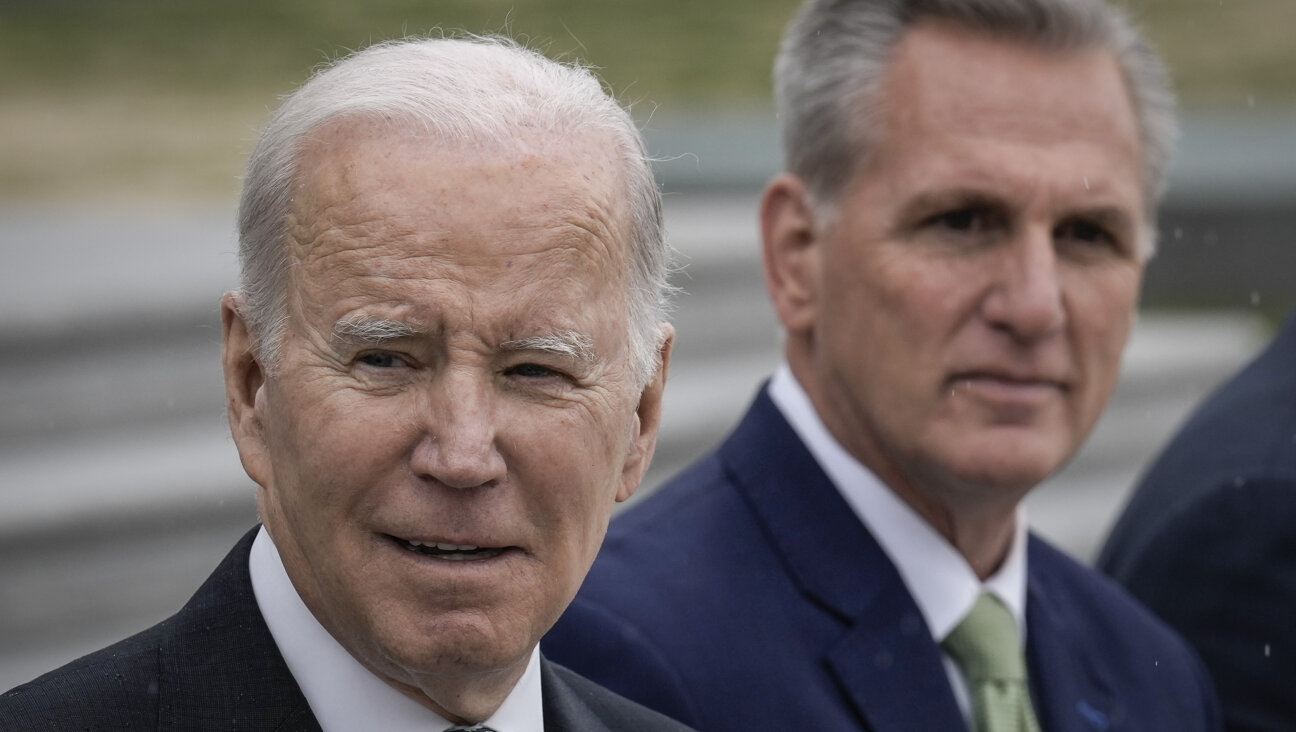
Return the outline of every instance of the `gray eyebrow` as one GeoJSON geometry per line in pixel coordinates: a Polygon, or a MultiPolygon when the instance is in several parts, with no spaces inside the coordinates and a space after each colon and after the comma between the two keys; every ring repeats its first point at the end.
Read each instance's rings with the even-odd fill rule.
{"type": "MultiPolygon", "coordinates": [[[[345,342],[369,345],[378,345],[396,340],[424,335],[424,330],[403,321],[354,316],[336,321],[333,330],[334,337],[345,342]]],[[[511,340],[501,343],[501,349],[512,351],[539,351],[578,359],[589,362],[598,361],[592,338],[574,331],[567,330],[549,334],[511,340]]]]}
{"type": "Polygon", "coordinates": [[[501,349],[516,351],[540,351],[573,358],[589,362],[598,361],[592,340],[589,336],[568,330],[555,333],[507,341],[501,344],[501,349]]]}
{"type": "Polygon", "coordinates": [[[378,319],[361,316],[354,316],[336,321],[333,330],[334,337],[345,342],[365,344],[379,344],[424,334],[421,329],[404,322],[387,319],[378,319]]]}

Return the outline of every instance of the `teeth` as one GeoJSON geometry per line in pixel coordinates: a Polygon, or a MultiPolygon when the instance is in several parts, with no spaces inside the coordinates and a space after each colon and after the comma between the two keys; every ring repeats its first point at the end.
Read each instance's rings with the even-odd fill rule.
{"type": "Polygon", "coordinates": [[[506,550],[499,548],[483,548],[473,545],[462,545],[434,542],[425,542],[402,540],[402,544],[410,551],[445,561],[463,561],[495,558],[506,550]]]}
{"type": "Polygon", "coordinates": [[[437,549],[451,551],[477,551],[480,547],[473,545],[459,545],[440,543],[436,543],[435,545],[437,549]]]}
{"type": "Polygon", "coordinates": [[[429,547],[444,551],[463,551],[467,552],[478,551],[480,547],[473,545],[463,545],[435,542],[424,542],[409,540],[405,542],[411,546],[416,548],[421,547],[429,547]]]}
{"type": "Polygon", "coordinates": [[[410,540],[405,543],[413,547],[424,547],[433,548],[444,551],[477,551],[479,547],[472,545],[463,545],[435,542],[423,542],[410,540]]]}

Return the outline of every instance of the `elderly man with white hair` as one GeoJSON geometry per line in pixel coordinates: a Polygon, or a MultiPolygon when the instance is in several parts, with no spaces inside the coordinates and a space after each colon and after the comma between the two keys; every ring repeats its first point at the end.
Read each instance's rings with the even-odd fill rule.
{"type": "Polygon", "coordinates": [[[234,730],[664,730],[686,729],[543,659],[536,644],[573,598],[602,542],[614,504],[633,495],[653,454],[673,333],[663,316],[668,286],[659,196],[639,134],[630,118],[587,70],[556,63],[503,39],[410,40],[375,46],[322,70],[285,102],[264,131],[249,163],[239,215],[242,287],[222,299],[223,357],[229,421],[242,464],[257,485],[261,519],[178,614],[146,631],[10,691],[0,698],[0,729],[81,729],[234,730]]]}

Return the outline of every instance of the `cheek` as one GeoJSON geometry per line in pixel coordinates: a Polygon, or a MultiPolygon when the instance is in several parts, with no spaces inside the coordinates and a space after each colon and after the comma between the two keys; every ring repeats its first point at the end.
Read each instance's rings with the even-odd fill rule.
{"type": "Polygon", "coordinates": [[[1113,371],[1118,370],[1120,357],[1131,331],[1136,310],[1140,279],[1137,270],[1120,270],[1110,272],[1104,277],[1077,278],[1077,282],[1071,283],[1069,316],[1077,332],[1077,346],[1082,354],[1089,354],[1095,366],[1113,371]]]}
{"type": "MultiPolygon", "coordinates": [[[[935,396],[943,376],[943,370],[955,354],[979,339],[981,334],[967,327],[976,312],[979,276],[972,268],[950,266],[947,262],[897,256],[885,268],[858,270],[869,274],[846,285],[854,289],[843,294],[852,320],[849,331],[838,333],[837,361],[849,358],[848,367],[857,371],[863,368],[879,375],[876,386],[882,393],[874,396],[879,398],[929,399],[935,396]]],[[[917,404],[896,404],[908,411],[917,404]]]]}
{"type": "Polygon", "coordinates": [[[1136,308],[1139,279],[1137,272],[1121,272],[1109,277],[1083,282],[1084,287],[1075,287],[1070,303],[1069,315],[1073,331],[1073,349],[1075,357],[1085,370],[1083,376],[1089,387],[1085,395],[1086,419],[1096,420],[1108,401],[1119,379],[1123,352],[1131,331],[1136,308]]]}
{"type": "Polygon", "coordinates": [[[985,268],[966,261],[935,256],[925,256],[890,245],[880,245],[884,249],[871,261],[854,262],[851,269],[842,271],[857,273],[846,284],[858,310],[866,317],[882,321],[905,342],[920,342],[924,336],[952,333],[973,311],[984,292],[985,268]]]}
{"type": "Polygon", "coordinates": [[[283,394],[270,421],[268,440],[271,444],[276,483],[282,491],[290,491],[297,500],[314,504],[316,510],[323,505],[345,508],[365,494],[356,487],[370,484],[399,465],[400,452],[407,441],[398,426],[398,409],[374,410],[361,400],[346,400],[344,391],[319,394],[303,392],[283,394]]]}
{"type": "Polygon", "coordinates": [[[581,409],[573,409],[556,417],[552,414],[542,415],[544,419],[511,419],[511,431],[517,436],[506,441],[514,446],[506,458],[511,464],[511,470],[523,486],[532,514],[551,527],[562,527],[565,533],[588,535],[595,530],[601,536],[610,513],[629,445],[627,420],[608,419],[581,409]]]}

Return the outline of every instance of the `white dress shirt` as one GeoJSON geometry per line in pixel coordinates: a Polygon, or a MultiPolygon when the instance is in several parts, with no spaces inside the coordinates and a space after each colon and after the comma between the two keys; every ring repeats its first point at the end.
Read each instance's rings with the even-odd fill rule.
{"type": "MultiPolygon", "coordinates": [[[[454,725],[436,713],[400,692],[369,671],[332,637],[305,605],[291,583],[278,552],[264,526],[254,539],[249,562],[253,592],[261,613],[286,663],[324,732],[360,732],[377,729],[386,732],[440,732],[454,725]]],[[[496,712],[482,723],[499,732],[544,732],[538,646],[533,650],[526,671],[496,712]]]]}
{"type": "MultiPolygon", "coordinates": [[[[841,446],[825,427],[808,396],[785,363],[775,373],[768,388],[769,396],[843,497],[892,561],[920,610],[937,644],[943,641],[971,609],[981,591],[993,592],[1011,610],[1025,644],[1026,546],[1026,518],[1024,508],[1018,507],[1014,534],[1008,553],[997,572],[982,582],[959,552],[914,510],[841,446]]],[[[945,668],[961,709],[971,725],[971,706],[966,683],[952,658],[942,651],[945,668]]]]}

